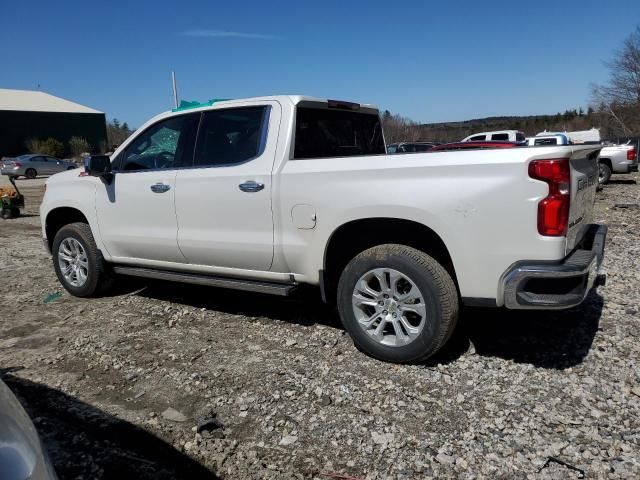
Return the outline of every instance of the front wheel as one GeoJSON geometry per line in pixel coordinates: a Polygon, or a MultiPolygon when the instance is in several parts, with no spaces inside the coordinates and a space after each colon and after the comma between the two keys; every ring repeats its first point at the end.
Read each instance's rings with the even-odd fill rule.
{"type": "Polygon", "coordinates": [[[54,268],[59,281],[68,292],[77,297],[89,297],[96,296],[105,291],[111,283],[112,276],[95,243],[90,227],[86,223],[76,222],[63,227],[55,234],[52,249],[54,268]]]}
{"type": "Polygon", "coordinates": [[[29,179],[35,179],[37,176],[37,171],[33,168],[28,168],[25,172],[25,177],[29,179]]]}
{"type": "Polygon", "coordinates": [[[338,307],[343,324],[358,348],[368,354],[381,360],[399,363],[418,362],[426,359],[436,353],[446,342],[453,332],[458,319],[459,299],[456,287],[449,273],[434,259],[422,251],[402,245],[388,244],[370,248],[353,258],[341,275],[338,287],[338,307]]]}

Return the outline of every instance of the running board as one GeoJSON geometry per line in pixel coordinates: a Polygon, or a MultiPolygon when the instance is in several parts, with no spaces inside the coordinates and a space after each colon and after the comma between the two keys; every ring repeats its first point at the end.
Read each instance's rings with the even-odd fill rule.
{"type": "Polygon", "coordinates": [[[181,272],[151,269],[137,267],[115,266],[113,268],[115,273],[124,275],[186,283],[225,288],[284,296],[289,296],[296,288],[298,284],[288,283],[279,283],[239,279],[181,272]]]}

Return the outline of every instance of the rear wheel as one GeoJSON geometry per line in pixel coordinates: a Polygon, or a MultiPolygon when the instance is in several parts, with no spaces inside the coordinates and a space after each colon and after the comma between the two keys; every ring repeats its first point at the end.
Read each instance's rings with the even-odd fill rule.
{"type": "Polygon", "coordinates": [[[599,164],[599,174],[598,181],[599,185],[606,185],[609,181],[612,174],[612,172],[611,168],[608,164],[601,162],[599,164]]]}
{"type": "Polygon", "coordinates": [[[76,297],[92,297],[104,292],[112,283],[112,275],[108,265],[103,259],[95,243],[90,227],[85,223],[77,222],[62,227],[56,234],[53,242],[52,249],[54,267],[57,277],[66,290],[76,297]]]}
{"type": "Polygon", "coordinates": [[[0,217],[5,220],[8,219],[12,218],[11,211],[10,209],[3,209],[0,214],[0,217]]]}
{"type": "Polygon", "coordinates": [[[338,289],[338,306],[343,324],[359,349],[376,358],[386,361],[404,363],[424,360],[436,353],[446,342],[453,332],[457,321],[459,306],[457,290],[449,273],[433,258],[421,251],[402,245],[389,244],[373,247],[359,254],[347,265],[340,278],[338,289]]]}
{"type": "Polygon", "coordinates": [[[33,168],[28,168],[25,172],[25,174],[26,178],[31,179],[35,179],[37,176],[37,171],[33,168]]]}
{"type": "Polygon", "coordinates": [[[20,215],[20,209],[15,207],[11,209],[11,213],[13,218],[18,218],[20,215]]]}

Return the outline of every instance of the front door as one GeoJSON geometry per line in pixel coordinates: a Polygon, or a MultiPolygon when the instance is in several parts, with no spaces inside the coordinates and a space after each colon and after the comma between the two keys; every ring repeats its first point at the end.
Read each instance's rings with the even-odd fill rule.
{"type": "Polygon", "coordinates": [[[232,108],[222,108],[204,112],[199,129],[193,168],[179,171],[176,180],[176,211],[178,219],[178,245],[190,264],[264,271],[270,270],[273,257],[274,239],[271,196],[272,186],[271,175],[275,156],[281,110],[277,102],[248,102],[232,108]]]}
{"type": "Polygon", "coordinates": [[[96,206],[100,235],[106,248],[115,261],[130,263],[149,263],[146,261],[185,263],[185,259],[178,248],[177,239],[177,225],[175,208],[176,176],[181,167],[192,159],[195,134],[200,115],[192,113],[162,120],[152,125],[136,136],[112,162],[113,179],[110,184],[99,182],[96,191],[96,206]]]}

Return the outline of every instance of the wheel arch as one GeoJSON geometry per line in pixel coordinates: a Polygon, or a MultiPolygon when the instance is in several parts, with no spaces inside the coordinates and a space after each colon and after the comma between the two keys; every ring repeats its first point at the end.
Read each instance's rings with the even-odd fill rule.
{"type": "Polygon", "coordinates": [[[430,255],[442,265],[451,276],[458,290],[459,288],[453,261],[450,252],[441,236],[429,227],[417,221],[391,217],[371,217],[348,221],[335,229],[330,235],[324,250],[323,267],[320,278],[320,285],[323,298],[327,303],[334,303],[338,281],[342,271],[349,261],[359,253],[377,245],[392,243],[406,245],[422,251],[430,255]]]}
{"type": "Polygon", "coordinates": [[[610,158],[599,158],[599,162],[604,164],[608,166],[609,168],[613,170],[612,167],[612,162],[610,158]]]}
{"type": "Polygon", "coordinates": [[[90,225],[90,223],[86,215],[79,209],[72,207],[57,207],[48,212],[45,221],[45,229],[47,242],[50,250],[52,246],[54,238],[57,232],[64,226],[71,223],[80,222],[90,225]]]}

